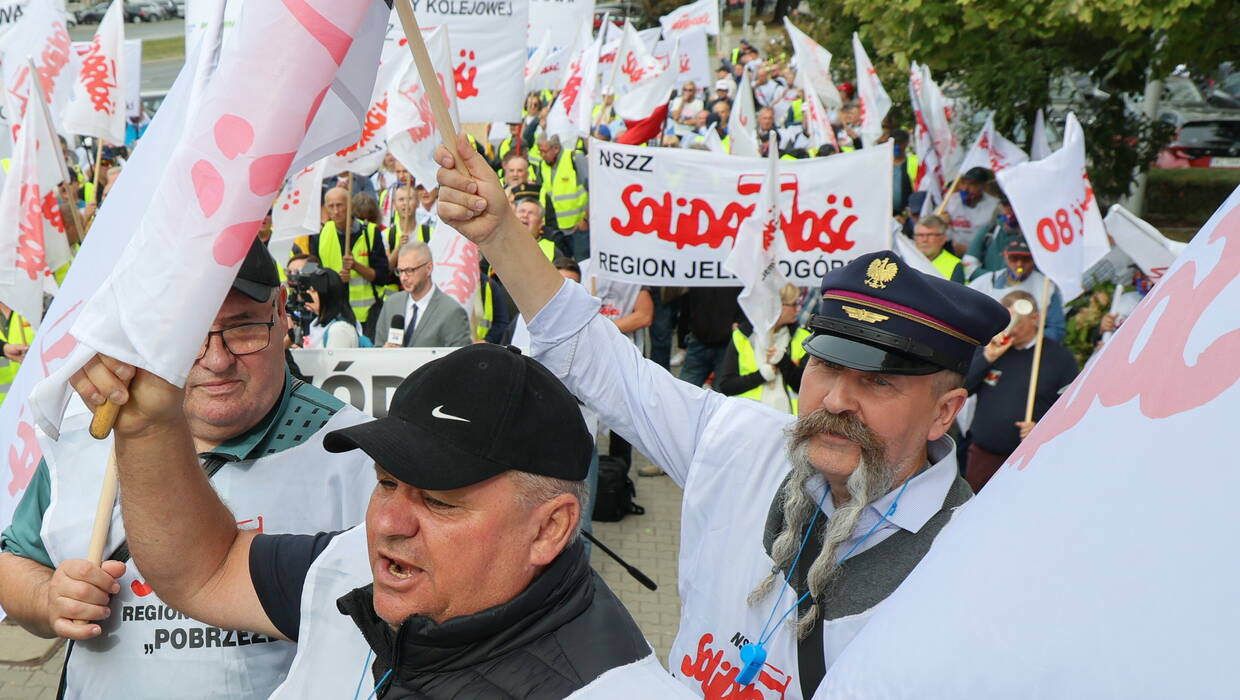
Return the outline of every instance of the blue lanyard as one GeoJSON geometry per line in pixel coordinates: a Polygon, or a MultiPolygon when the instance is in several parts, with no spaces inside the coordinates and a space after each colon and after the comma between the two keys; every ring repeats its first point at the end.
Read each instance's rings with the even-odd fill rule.
{"type": "MultiPolygon", "coordinates": [[[[743,687],[750,684],[764,665],[767,654],[765,648],[766,643],[783,622],[811,594],[808,590],[790,607],[779,618],[773,627],[771,623],[785,590],[789,588],[791,579],[810,536],[829,490],[829,485],[818,502],[818,507],[808,526],[775,602],[757,643],[744,645],[741,650],[742,669],[735,682],[743,687]]],[[[897,511],[899,501],[914,475],[904,482],[888,510],[869,530],[863,537],[854,544],[844,556],[839,559],[841,563],[851,557],[877,530],[886,521],[897,511]]]]}
{"type": "MultiPolygon", "coordinates": [[[[360,694],[360,690],[368,669],[370,661],[373,656],[373,650],[370,650],[364,662],[355,692],[354,700],[358,700],[360,694]]],[[[379,689],[392,673],[392,669],[389,669],[380,679],[373,690],[366,696],[365,700],[370,700],[375,696],[379,689]]]]}

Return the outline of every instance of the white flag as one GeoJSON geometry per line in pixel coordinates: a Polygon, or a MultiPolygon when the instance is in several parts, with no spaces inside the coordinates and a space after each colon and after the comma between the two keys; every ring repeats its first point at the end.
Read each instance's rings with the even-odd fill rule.
{"type": "Polygon", "coordinates": [[[592,39],[589,25],[583,25],[574,45],[573,58],[567,69],[557,97],[547,118],[547,132],[551,135],[557,135],[566,149],[570,149],[579,136],[588,135],[590,131],[592,111],[598,86],[597,61],[601,46],[600,42],[592,39]]]}
{"type": "Polygon", "coordinates": [[[750,80],[750,71],[743,71],[729,118],[728,131],[730,154],[741,156],[757,156],[760,154],[756,129],[756,114],[750,80]]]}
{"type": "Polygon", "coordinates": [[[941,277],[942,275],[929,259],[917,249],[915,243],[900,231],[897,223],[897,229],[893,233],[893,249],[907,264],[921,272],[936,277],[941,277]]]}
{"type": "Polygon", "coordinates": [[[1122,206],[1117,204],[1111,207],[1103,222],[1107,232],[1115,241],[1116,246],[1123,250],[1148,278],[1158,283],[1183,249],[1185,244],[1169,240],[1151,225],[1122,206]]]}
{"type": "Polygon", "coordinates": [[[1028,161],[1028,157],[1020,148],[997,132],[994,126],[994,119],[992,114],[987,120],[982,130],[957,170],[962,174],[974,167],[982,167],[998,173],[1012,166],[1028,161]]]}
{"type": "MultiPolygon", "coordinates": [[[[652,81],[665,72],[664,68],[658,60],[654,58],[630,23],[626,21],[621,39],[616,54],[615,62],[609,82],[609,86],[614,94],[618,97],[625,95],[652,81]]],[[[676,72],[672,70],[673,82],[671,88],[675,87],[674,77],[676,72]]]]}
{"type": "Polygon", "coordinates": [[[820,148],[825,145],[832,145],[838,153],[839,147],[834,128],[829,119],[827,112],[818,95],[813,81],[806,81],[803,88],[804,120],[808,135],[810,148],[820,148]]]}
{"type": "MultiPolygon", "coordinates": [[[[390,120],[388,128],[388,148],[396,159],[407,168],[417,183],[433,183],[439,166],[433,161],[433,153],[440,140],[429,98],[413,62],[411,58],[404,62],[404,70],[390,91],[390,120]]],[[[455,128],[459,128],[458,102],[451,86],[452,77],[451,48],[448,26],[422,30],[424,40],[455,128]]]]}
{"type": "MultiPolygon", "coordinates": [[[[917,152],[920,158],[925,159],[930,153],[922,139],[927,138],[937,157],[936,179],[943,182],[950,181],[957,171],[957,166],[962,154],[959,142],[952,127],[953,113],[952,103],[942,92],[926,66],[914,64],[910,72],[910,92],[914,106],[918,129],[917,152]]],[[[941,193],[945,186],[940,188],[941,193]]]]}
{"type": "Polygon", "coordinates": [[[1208,501],[1240,491],[1240,476],[1230,436],[1240,410],[1240,194],[1236,190],[1205,225],[1176,262],[978,495],[956,511],[922,560],[891,596],[883,602],[828,672],[815,698],[908,700],[1078,698],[1227,698],[1236,695],[1236,645],[1240,623],[1235,584],[1240,568],[1230,555],[1240,523],[1240,510],[1208,501]],[[1189,476],[1196,487],[1150,489],[1180,476],[1189,476]]]}
{"type": "Polygon", "coordinates": [[[723,267],[741,281],[744,288],[738,298],[738,303],[753,327],[755,357],[764,358],[770,345],[770,336],[781,314],[781,290],[788,283],[778,264],[777,237],[781,225],[779,159],[776,134],[771,133],[766,161],[766,176],[762,183],[755,212],[740,224],[733,248],[723,263],[723,267]]]}
{"type": "Polygon", "coordinates": [[[68,133],[97,137],[114,144],[125,143],[126,117],[126,92],[127,87],[125,66],[123,0],[113,0],[96,32],[87,52],[81,59],[81,69],[72,85],[72,99],[66,107],[63,118],[63,126],[68,133]]]}
{"type": "Polygon", "coordinates": [[[526,95],[542,88],[537,84],[537,80],[552,52],[552,38],[550,30],[546,30],[539,44],[527,59],[524,74],[526,95]]]}
{"type": "Polygon", "coordinates": [[[865,146],[873,146],[883,132],[882,122],[890,109],[892,103],[879,78],[856,32],[852,37],[856,68],[856,79],[860,116],[860,132],[865,146]]]}
{"type": "Polygon", "coordinates": [[[0,228],[0,298],[37,327],[42,316],[44,287],[55,290],[52,272],[69,260],[70,253],[57,197],[57,187],[62,181],[58,140],[47,123],[36,91],[21,123],[10,169],[0,195],[0,219],[7,224],[0,228]]]}
{"type": "Polygon", "coordinates": [[[831,76],[830,67],[832,56],[827,50],[793,25],[789,19],[785,16],[784,25],[792,43],[797,64],[796,84],[804,90],[807,83],[812,83],[814,90],[824,105],[832,109],[842,107],[842,100],[831,76]]]}
{"type": "Polygon", "coordinates": [[[273,222],[272,241],[288,240],[301,236],[314,235],[319,233],[322,225],[322,182],[329,173],[327,166],[327,159],[322,159],[292,175],[286,183],[273,207],[273,222]]]}
{"type": "MultiPolygon", "coordinates": [[[[654,73],[654,77],[618,96],[615,105],[616,114],[627,122],[643,120],[650,117],[657,109],[668,104],[675,86],[677,74],[675,70],[660,70],[654,73]]],[[[674,49],[674,58],[680,54],[678,44],[674,49]]]]}
{"type": "Polygon", "coordinates": [[[677,38],[680,34],[695,28],[704,28],[708,34],[719,35],[719,8],[716,0],[699,0],[696,2],[682,6],[670,13],[660,18],[663,38],[670,40],[677,38]]]}
{"type": "Polygon", "coordinates": [[[470,313],[473,309],[473,300],[480,280],[479,269],[480,254],[475,243],[471,242],[450,226],[441,222],[435,229],[428,245],[431,251],[434,262],[432,273],[432,280],[437,288],[455,300],[470,313]]]}
{"type": "MultiPolygon", "coordinates": [[[[339,143],[312,143],[305,140],[319,133],[355,141],[361,115],[347,109],[349,123],[318,124],[327,97],[336,83],[349,85],[369,96],[389,11],[383,0],[361,3],[337,3],[319,12],[291,3],[246,3],[229,47],[212,71],[208,62],[194,67],[200,91],[191,97],[191,107],[181,140],[163,158],[164,172],[128,172],[123,181],[139,181],[155,191],[146,210],[129,210],[127,219],[117,224],[137,229],[106,282],[96,290],[72,325],[72,334],[79,342],[71,357],[35,390],[32,400],[37,420],[49,435],[55,437],[69,395],[67,378],[96,353],[105,353],[181,385],[264,217],[291,168],[299,168],[296,154],[338,149],[339,143]]],[[[101,209],[105,214],[115,205],[110,197],[101,209]]]]}
{"type": "Polygon", "coordinates": [[[1078,297],[1083,291],[1081,278],[1085,270],[1105,254],[1109,248],[1097,201],[1085,167],[1084,135],[1074,115],[1070,113],[1067,120],[1063,147],[1043,160],[1027,162],[999,171],[997,180],[1009,199],[1039,269],[1058,285],[1066,302],[1078,297]]]}
{"type": "Polygon", "coordinates": [[[0,60],[2,67],[5,113],[11,137],[14,141],[29,103],[37,99],[37,93],[32,92],[30,82],[31,60],[49,105],[54,127],[57,132],[61,132],[60,116],[69,100],[73,77],[70,73],[71,41],[67,28],[63,8],[53,1],[29,2],[16,26],[7,34],[0,60]]]}
{"type": "Polygon", "coordinates": [[[1036,114],[1033,131],[1030,156],[1032,160],[1040,160],[1051,154],[1047,137],[1043,111],[1042,109],[1038,109],[1036,114]]]}
{"type": "Polygon", "coordinates": [[[385,43],[360,134],[355,142],[339,150],[328,158],[327,173],[333,175],[348,171],[360,176],[369,176],[379,169],[388,150],[387,146],[391,105],[395,102],[392,88],[412,65],[412,55],[405,41],[385,43]]]}

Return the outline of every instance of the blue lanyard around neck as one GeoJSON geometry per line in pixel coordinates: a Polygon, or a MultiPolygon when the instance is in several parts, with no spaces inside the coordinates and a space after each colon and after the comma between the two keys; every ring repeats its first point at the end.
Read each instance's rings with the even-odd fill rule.
{"type": "MultiPolygon", "coordinates": [[[[354,700],[358,700],[361,688],[365,678],[374,650],[370,650],[364,662],[355,692],[354,700]]],[[[375,697],[379,689],[392,673],[392,669],[389,669],[380,679],[376,684],[373,690],[366,696],[365,700],[370,700],[375,697]]]]}
{"type": "MultiPolygon", "coordinates": [[[[800,545],[782,585],[779,593],[761,633],[757,644],[746,644],[741,649],[742,672],[736,677],[735,682],[743,687],[752,683],[763,666],[767,655],[765,645],[783,622],[810,594],[808,590],[782,614],[772,627],[771,623],[785,590],[791,586],[790,582],[819,515],[822,511],[822,506],[830,489],[828,485],[818,502],[818,506],[807,528],[800,545]]],[[[900,499],[915,474],[904,481],[896,497],[888,509],[863,537],[854,544],[845,555],[838,560],[841,563],[851,557],[877,530],[880,526],[896,513],[900,499]]]]}

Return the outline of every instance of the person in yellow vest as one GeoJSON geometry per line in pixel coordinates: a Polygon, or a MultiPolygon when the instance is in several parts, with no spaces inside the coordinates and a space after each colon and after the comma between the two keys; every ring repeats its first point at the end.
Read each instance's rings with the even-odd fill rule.
{"type": "Polygon", "coordinates": [[[963,284],[966,282],[962,260],[944,247],[948,244],[947,232],[949,224],[945,218],[935,214],[930,214],[920,219],[914,228],[914,243],[918,250],[930,260],[940,275],[949,280],[963,284]]]}
{"type": "Polygon", "coordinates": [[[584,154],[574,152],[565,157],[558,135],[544,135],[539,141],[539,149],[544,161],[539,168],[539,181],[542,191],[542,204],[544,208],[544,221],[549,228],[568,233],[587,230],[588,183],[587,178],[588,162],[584,154]]]}
{"type": "Polygon", "coordinates": [[[383,287],[393,282],[388,262],[383,236],[379,235],[375,224],[354,219],[351,223],[351,248],[345,250],[346,235],[345,222],[348,192],[342,188],[331,188],[324,197],[325,207],[328,218],[319,234],[310,237],[308,253],[318,258],[322,267],[337,271],[348,288],[350,305],[357,319],[366,331],[373,330],[373,321],[367,326],[371,309],[384,296],[383,287]]]}
{"type": "MultiPolygon", "coordinates": [[[[416,215],[417,195],[413,187],[405,185],[397,188],[394,196],[395,206],[392,216],[392,222],[385,232],[385,245],[388,251],[389,269],[396,269],[398,251],[409,240],[417,240],[425,243],[430,241],[433,228],[429,223],[419,223],[416,215]]],[[[388,288],[392,291],[399,291],[399,286],[394,284],[388,288]]]]}
{"type": "Polygon", "coordinates": [[[747,321],[737,324],[732,334],[732,342],[725,351],[721,365],[714,382],[715,389],[726,395],[752,399],[784,412],[797,414],[797,400],[806,352],[802,344],[812,334],[796,324],[799,305],[800,290],[789,283],[781,291],[781,314],[767,343],[766,357],[758,358],[755,352],[752,325],[747,321]]]}
{"type": "Polygon", "coordinates": [[[0,345],[2,352],[0,359],[0,404],[8,393],[29,347],[33,334],[32,329],[28,321],[5,304],[0,303],[0,345]]]}
{"type": "Polygon", "coordinates": [[[517,201],[515,212],[517,217],[530,233],[532,237],[536,239],[540,248],[549,261],[554,261],[558,256],[555,243],[545,236],[546,231],[544,226],[543,209],[537,200],[531,197],[523,197],[517,201]]]}
{"type": "Polygon", "coordinates": [[[511,192],[514,188],[531,182],[530,164],[527,158],[519,153],[510,152],[502,158],[500,173],[500,179],[501,185],[511,192]]]}

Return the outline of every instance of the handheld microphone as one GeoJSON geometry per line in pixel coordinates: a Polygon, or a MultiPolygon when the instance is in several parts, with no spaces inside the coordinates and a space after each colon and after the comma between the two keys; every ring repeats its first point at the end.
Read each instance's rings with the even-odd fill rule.
{"type": "Polygon", "coordinates": [[[405,326],[405,316],[398,314],[393,317],[386,342],[390,344],[403,345],[403,338],[405,326]]]}

